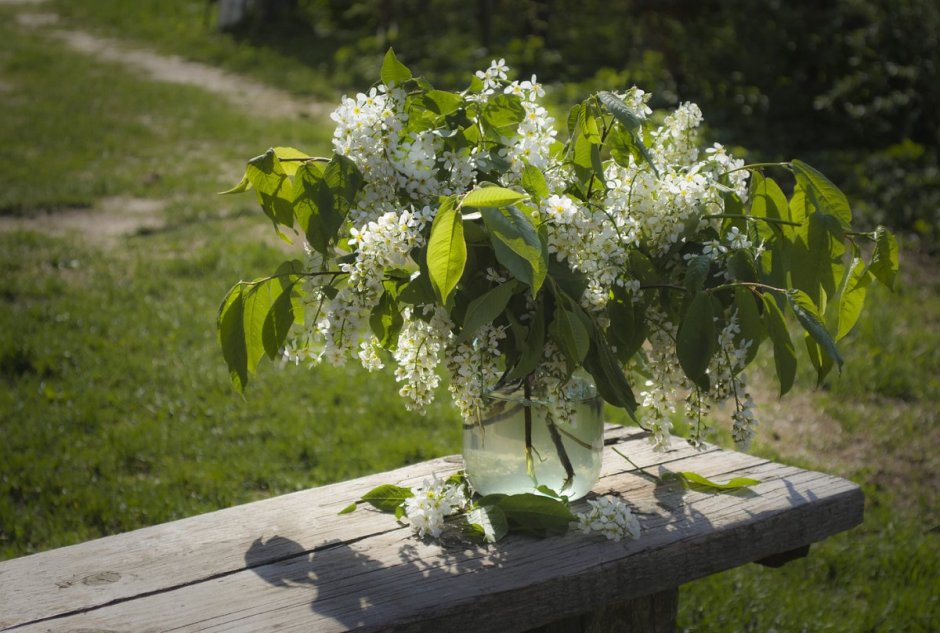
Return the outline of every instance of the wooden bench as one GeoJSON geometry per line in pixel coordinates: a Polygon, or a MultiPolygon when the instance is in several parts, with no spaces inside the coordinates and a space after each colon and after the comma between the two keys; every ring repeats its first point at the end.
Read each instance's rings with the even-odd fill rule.
{"type": "Polygon", "coordinates": [[[303,491],[0,563],[0,631],[112,632],[191,631],[226,632],[380,630],[409,631],[673,631],[679,584],[753,561],[777,564],[806,553],[810,544],[861,523],[864,499],[859,487],[845,480],[715,448],[699,452],[678,440],[667,454],[652,453],[643,434],[632,427],[608,429],[604,471],[594,492],[619,494],[638,511],[643,531],[639,540],[618,543],[576,533],[541,540],[512,535],[494,546],[443,546],[419,540],[390,516],[362,508],[345,516],[336,513],[367,491],[381,483],[417,483],[434,473],[445,475],[459,468],[459,458],[442,458],[359,479],[303,491]],[[679,481],[659,485],[612,451],[613,444],[639,467],[654,473],[690,471],[719,480],[744,475],[762,483],[731,494],[684,488],[679,481]]]}

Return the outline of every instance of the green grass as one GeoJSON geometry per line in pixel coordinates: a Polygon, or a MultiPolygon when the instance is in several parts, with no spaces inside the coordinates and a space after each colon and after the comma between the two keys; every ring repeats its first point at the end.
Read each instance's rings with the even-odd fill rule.
{"type": "MultiPolygon", "coordinates": [[[[0,93],[0,165],[4,179],[0,208],[11,215],[92,203],[113,195],[163,200],[165,228],[102,244],[80,235],[55,237],[37,231],[0,234],[0,560],[459,451],[458,417],[444,399],[424,417],[405,412],[390,373],[366,374],[363,370],[262,366],[244,401],[232,391],[214,336],[217,304],[233,281],[270,272],[286,255],[248,196],[219,198],[212,193],[235,182],[246,158],[276,143],[320,151],[330,132],[314,123],[256,119],[200,89],[153,83],[120,67],[70,52],[54,39],[16,30],[12,8],[0,8],[0,35],[9,44],[0,55],[5,90],[0,93]]],[[[751,565],[686,585],[681,591],[681,631],[929,631],[940,623],[938,545],[938,401],[940,394],[940,286],[934,260],[910,258],[898,294],[874,291],[867,319],[845,342],[845,372],[814,392],[812,371],[804,361],[796,392],[777,405],[769,398],[756,452],[767,457],[848,477],[862,484],[866,494],[866,523],[814,547],[809,557],[773,571],[751,565]],[[790,407],[802,417],[828,421],[812,445],[800,445],[784,434],[778,441],[772,413],[790,407]]],[[[170,28],[191,29],[202,20],[179,1],[158,16],[153,3],[139,3],[154,15],[136,25],[118,22],[117,2],[68,3],[70,12],[112,34],[122,31],[151,41],[193,38],[170,28]]],[[[758,363],[765,375],[773,365],[763,355],[758,363]]]]}
{"type": "Polygon", "coordinates": [[[0,283],[0,415],[3,437],[0,484],[0,557],[14,556],[414,462],[458,450],[458,425],[452,412],[440,406],[424,417],[405,413],[389,374],[367,375],[361,370],[264,367],[244,401],[233,393],[215,341],[214,320],[219,299],[246,268],[267,269],[282,259],[282,253],[268,246],[230,240],[225,231],[249,228],[249,221],[228,221],[129,240],[128,247],[141,254],[116,256],[65,241],[27,233],[0,235],[0,264],[8,272],[0,283]],[[364,423],[347,424],[351,416],[364,423]]]}

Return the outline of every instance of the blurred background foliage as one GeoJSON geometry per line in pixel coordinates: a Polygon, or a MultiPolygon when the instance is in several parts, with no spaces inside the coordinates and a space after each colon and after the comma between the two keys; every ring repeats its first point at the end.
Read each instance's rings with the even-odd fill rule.
{"type": "Polygon", "coordinates": [[[714,137],[745,152],[749,161],[782,160],[801,157],[843,183],[865,225],[886,224],[915,236],[930,250],[935,250],[940,210],[940,107],[940,4],[934,0],[837,0],[833,1],[655,0],[565,2],[561,0],[255,0],[245,19],[230,30],[235,37],[302,60],[344,90],[360,89],[373,83],[380,55],[391,45],[433,82],[449,88],[461,88],[469,73],[486,65],[492,57],[504,57],[524,78],[536,72],[541,82],[558,86],[553,95],[564,106],[597,89],[621,89],[634,84],[654,94],[653,107],[670,107],[688,99],[700,105],[714,137]]]}

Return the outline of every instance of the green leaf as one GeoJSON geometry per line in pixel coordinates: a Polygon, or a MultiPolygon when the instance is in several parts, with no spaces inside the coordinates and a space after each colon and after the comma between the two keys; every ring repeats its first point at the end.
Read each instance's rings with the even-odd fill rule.
{"type": "Polygon", "coordinates": [[[752,292],[742,287],[735,287],[734,298],[740,329],[740,341],[751,341],[746,353],[745,364],[749,364],[755,357],[766,332],[758,307],[759,298],[752,292]]]}
{"type": "Polygon", "coordinates": [[[820,316],[817,308],[807,294],[797,289],[792,289],[787,292],[787,299],[790,306],[799,321],[809,335],[816,341],[827,356],[841,368],[843,360],[838,351],[833,339],[825,327],[820,316]]]}
{"type": "Polygon", "coordinates": [[[548,327],[548,334],[558,345],[566,359],[569,376],[583,362],[590,348],[591,341],[590,336],[581,319],[574,311],[562,306],[560,301],[556,301],[553,318],[548,327]]]}
{"type": "Polygon", "coordinates": [[[795,378],[796,368],[796,359],[795,348],[793,344],[782,312],[773,296],[766,293],[761,295],[765,306],[764,315],[764,321],[769,335],[773,344],[775,366],[780,388],[781,397],[791,389],[795,378]]]}
{"type": "Polygon", "coordinates": [[[514,204],[526,199],[528,195],[513,190],[498,186],[483,186],[475,189],[467,193],[461,201],[460,207],[469,207],[473,208],[486,207],[490,207],[499,208],[514,204]]]}
{"type": "Polygon", "coordinates": [[[464,319],[463,328],[455,342],[460,343],[468,340],[484,325],[493,322],[505,309],[519,284],[516,280],[510,280],[486,292],[469,303],[464,319]]]}
{"type": "Polygon", "coordinates": [[[491,240],[497,260],[511,272],[514,277],[530,286],[530,293],[534,297],[540,288],[547,274],[547,253],[530,218],[512,205],[503,209],[488,207],[481,208],[481,214],[485,225],[490,232],[491,240]]]}
{"type": "Polygon", "coordinates": [[[452,198],[447,198],[441,205],[432,224],[427,250],[427,266],[431,284],[441,304],[445,305],[456,287],[463,273],[467,259],[467,251],[460,212],[454,207],[452,198]]]}
{"type": "Polygon", "coordinates": [[[603,104],[619,123],[627,130],[632,132],[642,127],[642,120],[629,108],[625,102],[615,95],[607,91],[600,91],[597,96],[603,104]]]}
{"type": "Polygon", "coordinates": [[[244,393],[248,380],[248,356],[244,328],[244,306],[242,294],[242,282],[234,286],[225,297],[219,309],[217,320],[218,335],[224,358],[229,370],[232,384],[240,393],[244,393]]]}
{"type": "Polygon", "coordinates": [[[543,484],[536,487],[536,490],[544,495],[552,498],[562,500],[567,498],[564,497],[546,485],[543,484]]]}
{"type": "Polygon", "coordinates": [[[499,508],[504,514],[511,530],[518,531],[542,537],[564,535],[568,530],[569,524],[577,519],[565,501],[531,493],[512,495],[488,495],[477,501],[480,507],[490,506],[499,508]]]}
{"type": "Polygon", "coordinates": [[[341,510],[336,514],[341,515],[349,514],[353,512],[357,509],[357,503],[353,502],[341,510]]]}
{"type": "Polygon", "coordinates": [[[285,171],[273,149],[269,149],[267,152],[250,160],[246,170],[246,175],[251,185],[255,189],[258,200],[264,212],[272,221],[276,225],[293,226],[293,202],[291,193],[291,183],[285,171]]]}
{"type": "Polygon", "coordinates": [[[265,355],[272,359],[277,358],[294,321],[292,295],[295,285],[300,278],[298,273],[302,271],[302,263],[296,260],[283,263],[272,277],[253,282],[242,290],[244,313],[243,327],[247,353],[247,370],[253,373],[260,359],[265,355]]]}
{"type": "Polygon", "coordinates": [[[632,418],[638,405],[631,388],[624,373],[623,368],[601,332],[595,330],[591,340],[591,345],[588,353],[584,361],[584,367],[592,376],[599,394],[607,402],[614,406],[624,408],[632,418]]]}
{"type": "Polygon", "coordinates": [[[309,155],[301,151],[291,147],[274,147],[273,150],[275,155],[278,159],[283,170],[289,176],[293,176],[301,165],[304,164],[304,160],[295,160],[298,159],[311,159],[309,155]]]}
{"type": "Polygon", "coordinates": [[[773,225],[773,221],[789,221],[789,208],[786,197],[776,182],[772,179],[764,176],[758,172],[754,172],[751,176],[749,203],[749,214],[755,217],[767,219],[770,223],[760,222],[755,223],[759,236],[765,241],[771,239],[777,233],[783,233],[773,225]]]}
{"type": "Polygon", "coordinates": [[[545,320],[544,300],[537,300],[535,308],[519,358],[508,377],[511,380],[516,380],[527,376],[534,371],[543,360],[546,331],[545,320]]]}
{"type": "Polygon", "coordinates": [[[710,256],[702,254],[695,257],[689,262],[686,269],[685,286],[688,291],[693,294],[701,291],[708,276],[712,260],[710,256]]]}
{"type": "Polygon", "coordinates": [[[839,304],[838,323],[836,337],[837,342],[847,335],[855,325],[862,311],[869,286],[873,277],[860,257],[855,257],[850,265],[844,286],[839,298],[839,304]]]}
{"type": "Polygon", "coordinates": [[[411,79],[413,75],[409,69],[398,60],[392,48],[389,48],[384,58],[380,73],[381,81],[387,85],[400,85],[411,79]]]}
{"type": "Polygon", "coordinates": [[[394,348],[399,334],[404,323],[397,301],[391,292],[387,290],[382,294],[370,313],[369,323],[373,333],[380,343],[382,347],[390,349],[394,348]]]}
{"type": "Polygon", "coordinates": [[[688,484],[694,485],[718,491],[730,491],[748,487],[762,483],[757,479],[739,477],[733,478],[724,483],[718,483],[694,472],[689,471],[675,472],[674,474],[688,484]]]}
{"type": "Polygon", "coordinates": [[[233,194],[240,193],[247,191],[251,187],[247,172],[242,178],[240,182],[236,185],[230,189],[219,193],[219,195],[233,194]]]}
{"type": "Polygon", "coordinates": [[[601,136],[596,118],[591,113],[592,108],[584,107],[579,111],[578,124],[581,135],[588,141],[593,144],[601,144],[601,136]]]}
{"type": "Polygon", "coordinates": [[[704,292],[697,292],[693,298],[680,325],[677,335],[676,348],[679,363],[685,373],[693,383],[705,390],[709,390],[709,378],[706,372],[716,347],[713,305],[710,296],[704,292]]]}
{"type": "Polygon", "coordinates": [[[883,226],[878,226],[875,232],[875,248],[869,270],[875,277],[889,288],[893,290],[899,267],[898,245],[894,235],[883,226]]]}
{"type": "Polygon", "coordinates": [[[529,195],[537,201],[546,200],[550,194],[544,174],[535,166],[527,164],[523,171],[521,179],[521,185],[529,195]]]}
{"type": "Polygon", "coordinates": [[[622,288],[614,287],[614,297],[607,303],[607,312],[610,322],[607,333],[609,338],[616,347],[616,357],[625,363],[639,350],[646,338],[646,323],[643,312],[642,306],[637,306],[630,297],[626,295],[622,288]]]}
{"type": "Polygon", "coordinates": [[[377,509],[383,512],[394,513],[397,508],[403,504],[405,500],[413,496],[412,489],[389,484],[383,484],[366,493],[362,498],[363,501],[368,503],[377,509]]]}
{"type": "Polygon", "coordinates": [[[620,143],[628,145],[635,156],[640,157],[648,163],[658,179],[659,173],[651,155],[642,138],[642,120],[618,97],[612,93],[606,91],[602,91],[597,94],[600,100],[623,128],[627,135],[619,137],[620,143]]]}
{"type": "Polygon", "coordinates": [[[498,94],[488,99],[482,113],[482,119],[486,127],[487,135],[495,140],[499,141],[503,137],[510,137],[515,134],[520,123],[524,120],[526,113],[519,97],[509,94],[498,94]]]}
{"type": "Polygon", "coordinates": [[[294,177],[292,194],[293,211],[311,246],[325,255],[335,240],[362,184],[362,177],[357,167],[349,158],[335,154],[325,168],[316,163],[308,162],[299,167],[294,177]]]}
{"type": "Polygon", "coordinates": [[[479,506],[467,513],[466,518],[467,522],[473,526],[478,526],[482,533],[484,542],[494,543],[500,540],[508,533],[509,529],[508,521],[505,513],[499,506],[491,505],[479,506]]]}
{"type": "Polygon", "coordinates": [[[451,92],[439,90],[431,90],[424,94],[424,99],[427,106],[438,115],[447,116],[457,111],[463,103],[463,98],[458,94],[451,92]]]}
{"type": "Polygon", "coordinates": [[[826,377],[831,371],[834,365],[833,361],[829,355],[824,352],[822,348],[812,336],[807,332],[804,336],[804,342],[807,350],[807,354],[813,366],[817,372],[817,388],[821,387],[826,377]]]}
{"type": "Polygon", "coordinates": [[[851,227],[852,213],[847,199],[843,192],[830,181],[821,173],[809,165],[799,160],[793,160],[791,164],[798,182],[804,190],[811,202],[819,212],[836,217],[843,228],[851,227]]]}
{"type": "Polygon", "coordinates": [[[429,280],[428,275],[421,274],[403,286],[398,296],[398,302],[416,306],[419,305],[432,303],[436,298],[434,290],[429,280]]]}

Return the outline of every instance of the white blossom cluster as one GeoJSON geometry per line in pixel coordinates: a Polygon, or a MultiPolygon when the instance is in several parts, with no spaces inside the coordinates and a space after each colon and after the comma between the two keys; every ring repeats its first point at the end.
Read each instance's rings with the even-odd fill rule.
{"type": "Polygon", "coordinates": [[[478,331],[472,340],[451,346],[446,357],[446,365],[450,378],[449,392],[464,421],[474,420],[483,407],[483,394],[497,382],[502,372],[500,361],[501,354],[498,345],[506,336],[505,329],[488,324],[478,331]]]}
{"type": "Polygon", "coordinates": [[[436,370],[440,362],[442,353],[452,336],[452,324],[444,309],[438,306],[425,305],[422,310],[428,321],[414,315],[411,310],[406,309],[404,314],[405,322],[400,334],[397,347],[393,354],[396,363],[395,378],[401,385],[399,393],[405,400],[406,407],[410,410],[422,411],[433,401],[436,390],[440,383],[440,377],[436,370]]]}
{"type": "Polygon", "coordinates": [[[640,395],[644,423],[651,432],[649,440],[656,451],[664,452],[670,448],[673,427],[672,416],[677,413],[677,398],[684,397],[691,389],[691,385],[679,367],[675,351],[675,338],[679,327],[669,321],[667,317],[658,310],[651,308],[646,314],[653,326],[648,337],[650,347],[647,355],[649,376],[640,395]]]}
{"type": "Polygon", "coordinates": [[[413,489],[413,495],[404,501],[403,506],[406,516],[414,531],[423,538],[429,535],[435,538],[440,536],[444,526],[444,519],[466,508],[468,501],[465,491],[464,486],[443,481],[435,477],[433,480],[424,480],[421,486],[413,489]]]}
{"type": "Polygon", "coordinates": [[[640,526],[638,520],[631,510],[629,506],[620,499],[609,495],[587,500],[591,508],[586,512],[576,514],[578,521],[572,525],[585,534],[602,534],[609,540],[618,542],[625,538],[636,540],[640,535],[640,526]]]}
{"type": "MultiPolygon", "coordinates": [[[[585,273],[593,284],[592,293],[600,298],[597,303],[606,304],[606,295],[622,271],[627,258],[627,248],[638,245],[638,234],[635,221],[629,217],[613,217],[603,210],[589,208],[578,204],[568,196],[552,195],[541,204],[540,215],[547,228],[549,252],[555,254],[560,261],[565,262],[574,270],[585,273]]],[[[596,303],[587,301],[586,308],[596,303]]]]}
{"type": "Polygon", "coordinates": [[[381,290],[384,273],[387,268],[403,267],[408,264],[411,250],[422,245],[424,241],[423,230],[433,219],[435,211],[428,205],[419,210],[405,209],[399,212],[388,212],[376,219],[365,224],[362,228],[351,227],[349,244],[358,254],[353,263],[340,264],[340,269],[349,274],[348,283],[362,293],[381,290]]]}
{"type": "Polygon", "coordinates": [[[538,102],[545,94],[542,86],[538,82],[534,74],[530,81],[512,82],[503,91],[508,94],[514,94],[522,99],[522,105],[525,111],[525,116],[518,128],[516,141],[508,146],[508,156],[511,161],[511,169],[514,174],[519,174],[527,163],[545,171],[551,166],[550,155],[550,147],[556,140],[557,132],[554,125],[555,121],[538,102]]]}
{"type": "MultiPolygon", "coordinates": [[[[442,363],[450,377],[449,391],[466,422],[474,421],[485,393],[505,371],[503,348],[509,331],[492,325],[481,327],[472,341],[456,343],[454,323],[443,306],[400,304],[402,323],[396,341],[386,349],[368,328],[375,306],[388,288],[387,270],[417,271],[412,255],[425,244],[442,196],[461,196],[479,185],[479,171],[487,172],[487,157],[510,165],[499,177],[500,185],[521,191],[521,176],[528,165],[540,169],[550,194],[536,203],[520,203],[547,239],[548,253],[586,279],[586,290],[575,299],[601,331],[611,325],[606,309],[614,288],[626,289],[636,306],[643,304],[651,327],[645,355],[646,388],[640,393],[645,422],[652,430],[652,442],[661,451],[669,447],[673,416],[684,398],[686,415],[699,418],[708,406],[679,369],[675,351],[676,324],[644,300],[644,290],[630,272],[630,250],[639,249],[678,270],[690,231],[698,227],[719,228],[720,222],[705,217],[722,213],[727,188],[746,200],[749,172],[718,143],[699,154],[698,129],[703,117],[697,105],[686,102],[647,133],[648,155],[605,161],[593,195],[572,195],[573,169],[565,165],[553,118],[540,103],[545,93],[534,74],[529,80],[510,81],[506,61],[500,58],[476,73],[476,87],[461,94],[468,116],[481,116],[490,101],[517,98],[525,113],[516,130],[497,140],[490,128],[484,141],[452,141],[462,130],[427,129],[413,98],[398,85],[382,86],[343,99],[331,116],[334,122],[333,149],[357,165],[364,182],[347,215],[335,266],[343,276],[327,291],[318,287],[307,293],[308,325],[285,348],[284,357],[295,362],[342,364],[352,357],[372,372],[391,362],[408,409],[421,410],[431,402],[439,386],[442,363]]],[[[755,422],[740,372],[747,349],[732,321],[722,333],[721,352],[709,369],[718,401],[734,395],[738,405],[734,420],[736,438],[747,439],[755,422]]],[[[533,385],[556,405],[552,413],[559,421],[571,415],[564,387],[569,375],[565,356],[549,339],[533,385]]],[[[734,228],[703,244],[700,252],[717,262],[737,250],[754,250],[747,232],[734,228]]],[[[640,120],[648,120],[650,95],[635,87],[617,95],[640,120]]],[[[479,274],[494,286],[511,278],[510,272],[500,265],[479,274]]],[[[322,260],[310,269],[326,270],[322,260]]]]}

